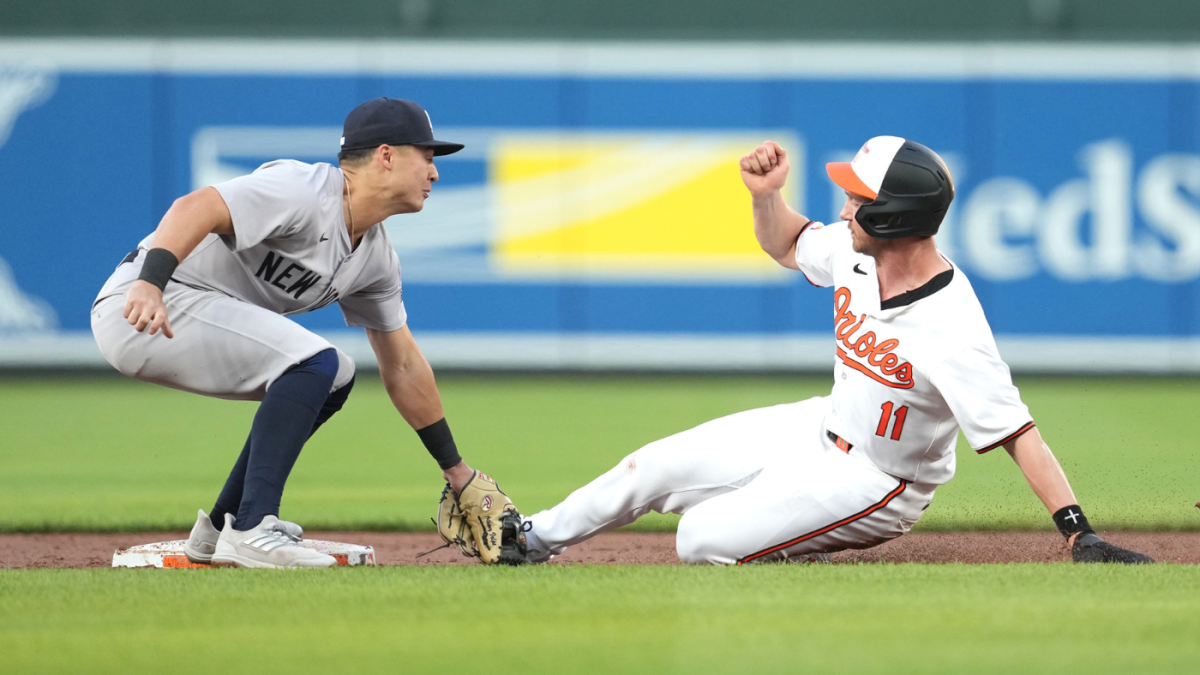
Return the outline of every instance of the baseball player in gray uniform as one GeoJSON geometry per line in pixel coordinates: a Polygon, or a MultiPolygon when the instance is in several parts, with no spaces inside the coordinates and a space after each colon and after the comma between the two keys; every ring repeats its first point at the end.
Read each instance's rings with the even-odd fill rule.
{"type": "MultiPolygon", "coordinates": [[[[247,440],[210,514],[200,511],[185,550],[190,560],[253,567],[321,567],[335,564],[334,558],[299,545],[302,528],[277,518],[285,482],[306,440],[343,406],[354,383],[355,368],[351,359],[324,339],[285,317],[338,303],[348,326],[365,327],[389,397],[435,458],[456,495],[468,487],[495,491],[494,484],[462,461],[446,421],[432,371],[406,325],[398,259],[381,222],[390,216],[420,211],[438,177],[433,157],[457,152],[463,145],[434,139],[430,117],[416,102],[380,97],[358,106],[346,117],[338,166],[283,160],[266,163],[251,174],[193,192],[175,201],[156,230],[119,264],[92,306],[92,329],[104,357],[121,372],[136,379],[218,398],[261,401],[247,440]]],[[[475,533],[486,541],[501,541],[499,530],[475,533]]],[[[509,531],[505,545],[515,547],[519,538],[509,531]]],[[[489,519],[479,527],[499,528],[489,519]]]]}

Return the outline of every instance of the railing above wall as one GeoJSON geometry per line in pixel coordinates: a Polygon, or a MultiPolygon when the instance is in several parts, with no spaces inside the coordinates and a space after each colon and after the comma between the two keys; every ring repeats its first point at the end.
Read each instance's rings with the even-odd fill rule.
{"type": "Polygon", "coordinates": [[[144,36],[381,37],[567,39],[622,39],[881,40],[892,41],[933,40],[1116,40],[1161,41],[1200,40],[1200,3],[1193,0],[997,0],[982,3],[959,0],[843,0],[832,2],[760,0],[607,0],[603,2],[563,2],[559,0],[359,0],[334,4],[323,0],[105,0],[44,0],[37,2],[0,2],[0,36],[144,36]]]}

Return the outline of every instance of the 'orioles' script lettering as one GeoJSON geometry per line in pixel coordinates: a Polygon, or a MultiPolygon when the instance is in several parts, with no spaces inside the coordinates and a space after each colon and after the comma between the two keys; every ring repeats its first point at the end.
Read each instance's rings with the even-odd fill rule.
{"type": "Polygon", "coordinates": [[[289,263],[282,271],[278,270],[286,259],[282,256],[277,256],[272,252],[268,251],[255,276],[261,278],[297,299],[321,280],[322,276],[294,263],[289,263]]]}
{"type": "Polygon", "coordinates": [[[904,389],[913,388],[912,367],[893,353],[900,343],[895,338],[879,341],[874,331],[865,331],[855,337],[866,318],[865,314],[859,317],[850,311],[851,292],[843,286],[835,291],[835,339],[841,343],[837,348],[837,354],[847,366],[855,369],[877,381],[890,387],[904,389]],[[852,358],[852,354],[865,362],[852,358]]]}

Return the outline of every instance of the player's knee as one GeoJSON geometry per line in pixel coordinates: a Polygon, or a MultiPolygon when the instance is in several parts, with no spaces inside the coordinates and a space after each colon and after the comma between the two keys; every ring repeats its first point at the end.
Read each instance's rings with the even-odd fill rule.
{"type": "Polygon", "coordinates": [[[686,532],[681,524],[677,531],[676,544],[677,555],[682,562],[692,564],[705,562],[702,555],[700,543],[694,534],[690,532],[686,532]]]}
{"type": "Polygon", "coordinates": [[[679,558],[685,563],[728,565],[737,563],[738,559],[750,552],[738,550],[742,547],[737,541],[743,525],[738,524],[735,519],[710,502],[702,502],[688,510],[679,521],[677,532],[676,547],[679,558]]]}
{"type": "Polygon", "coordinates": [[[343,386],[332,391],[329,395],[323,407],[323,411],[327,411],[331,415],[341,410],[354,386],[355,380],[352,374],[350,381],[343,386]]]}
{"type": "Polygon", "coordinates": [[[119,345],[115,346],[100,343],[100,351],[109,364],[122,374],[128,377],[138,379],[139,372],[146,361],[145,355],[138,355],[136,350],[126,349],[119,345]]]}
{"type": "Polygon", "coordinates": [[[334,379],[333,389],[328,396],[322,408],[319,419],[323,422],[342,409],[352,390],[355,382],[355,366],[352,360],[340,350],[336,350],[338,361],[338,369],[334,379]]]}
{"type": "Polygon", "coordinates": [[[689,514],[685,514],[679,523],[677,532],[676,543],[677,554],[682,562],[692,564],[724,564],[728,562],[714,550],[714,544],[711,540],[711,535],[696,518],[689,518],[689,514]]]}
{"type": "Polygon", "coordinates": [[[100,352],[107,362],[123,375],[136,378],[147,360],[146,350],[138,347],[137,341],[128,339],[131,328],[121,315],[122,307],[117,296],[98,303],[92,310],[91,315],[92,331],[100,352]]]}
{"type": "Polygon", "coordinates": [[[661,440],[648,444],[623,459],[621,466],[628,474],[636,477],[642,482],[653,485],[676,485],[684,482],[691,470],[689,466],[676,460],[677,458],[664,452],[669,447],[661,440]]]}
{"type": "Polygon", "coordinates": [[[313,374],[320,374],[328,377],[331,381],[335,381],[340,367],[338,352],[335,348],[329,347],[292,366],[285,371],[284,376],[296,372],[305,372],[313,374]]]}
{"type": "Polygon", "coordinates": [[[337,357],[337,371],[334,378],[333,389],[335,393],[342,389],[346,389],[346,395],[349,395],[349,390],[353,385],[356,372],[356,367],[352,359],[346,354],[340,350],[335,350],[337,357]]]}

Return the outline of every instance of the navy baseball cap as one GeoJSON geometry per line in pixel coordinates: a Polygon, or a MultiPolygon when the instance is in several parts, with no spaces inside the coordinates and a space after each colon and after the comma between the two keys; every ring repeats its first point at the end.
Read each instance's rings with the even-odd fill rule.
{"type": "Polygon", "coordinates": [[[463,149],[465,145],[434,140],[431,120],[428,114],[419,104],[408,100],[380,97],[361,104],[352,110],[345,119],[341,145],[341,151],[375,148],[381,145],[412,145],[432,148],[435,156],[449,155],[463,149]]]}

